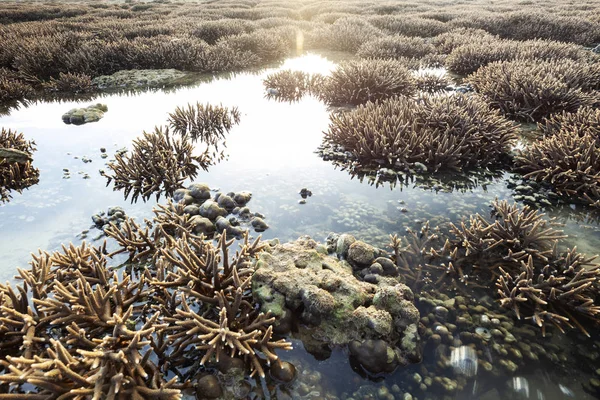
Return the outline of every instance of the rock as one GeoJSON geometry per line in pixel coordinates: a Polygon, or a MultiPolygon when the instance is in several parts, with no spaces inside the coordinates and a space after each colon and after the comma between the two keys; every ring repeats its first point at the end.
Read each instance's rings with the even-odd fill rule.
{"type": "Polygon", "coordinates": [[[32,160],[30,154],[24,151],[19,150],[11,148],[4,148],[0,147],[0,160],[5,161],[3,162],[11,163],[26,164],[27,162],[32,160]]]}
{"type": "Polygon", "coordinates": [[[227,210],[222,208],[214,201],[210,200],[206,200],[199,208],[199,214],[202,216],[207,218],[211,220],[216,220],[220,216],[225,216],[228,214],[227,210]]]}
{"type": "Polygon", "coordinates": [[[193,232],[196,234],[202,234],[210,236],[214,233],[216,229],[212,221],[208,218],[197,215],[191,217],[190,222],[193,226],[193,232]]]}
{"type": "Polygon", "coordinates": [[[217,202],[219,206],[229,211],[231,211],[236,207],[236,203],[234,201],[230,196],[226,195],[221,195],[220,197],[219,195],[217,202]]]}
{"type": "Polygon", "coordinates": [[[215,399],[221,397],[223,393],[221,386],[218,379],[213,375],[206,375],[198,380],[196,387],[196,392],[197,398],[202,399],[215,399]]]}
{"type": "Polygon", "coordinates": [[[271,377],[276,380],[281,382],[288,383],[294,380],[296,376],[296,369],[293,364],[285,361],[282,362],[278,360],[271,365],[269,372],[271,377]]]}
{"type": "Polygon", "coordinates": [[[173,69],[151,69],[145,70],[141,69],[139,70],[122,70],[110,75],[99,76],[92,79],[92,83],[101,89],[129,88],[144,87],[157,87],[161,88],[167,86],[172,86],[184,83],[188,75],[184,72],[173,69]]]}
{"type": "Polygon", "coordinates": [[[124,208],[117,206],[114,207],[109,207],[107,213],[108,216],[118,215],[116,214],[121,213],[124,217],[125,213],[124,208]]]}
{"type": "Polygon", "coordinates": [[[107,106],[99,103],[94,105],[83,108],[76,108],[72,109],[66,113],[62,115],[62,120],[67,124],[81,125],[90,122],[95,122],[101,119],[108,110],[107,106]]]}
{"type": "Polygon", "coordinates": [[[201,183],[193,183],[187,189],[189,194],[195,199],[199,201],[203,201],[209,199],[210,199],[211,195],[209,186],[205,184],[201,183]]]}
{"type": "Polygon", "coordinates": [[[217,231],[221,232],[225,230],[229,236],[240,237],[245,231],[237,227],[233,226],[229,220],[222,216],[218,216],[215,224],[217,231]]]}
{"type": "Polygon", "coordinates": [[[394,349],[382,340],[367,340],[362,342],[354,340],[349,345],[350,353],[366,371],[372,374],[390,373],[394,371],[399,364],[399,360],[394,349]]]}
{"type": "Polygon", "coordinates": [[[383,257],[379,257],[374,260],[374,263],[377,263],[381,265],[383,270],[382,274],[388,276],[397,276],[398,274],[398,269],[394,263],[393,261],[392,261],[388,258],[383,257]]]}
{"type": "Polygon", "coordinates": [[[350,245],[352,245],[357,240],[351,235],[347,234],[343,234],[338,237],[336,249],[337,256],[344,259],[348,256],[348,252],[350,245]]]}
{"type": "MultiPolygon", "coordinates": [[[[352,267],[348,262],[331,255],[323,254],[321,245],[307,237],[301,237],[297,241],[269,246],[256,261],[252,284],[253,295],[261,305],[262,312],[271,311],[276,317],[283,316],[288,309],[292,311],[300,321],[310,326],[311,335],[328,345],[345,345],[354,340],[383,340],[395,349],[406,335],[404,331],[409,331],[408,343],[419,338],[416,326],[420,318],[418,310],[412,303],[412,291],[395,278],[373,275],[378,278],[373,284],[358,279],[354,276],[352,267]]],[[[412,354],[400,347],[403,362],[419,358],[418,349],[414,348],[412,354]]]]}
{"type": "MultiPolygon", "coordinates": [[[[374,262],[369,268],[369,269],[370,274],[381,275],[382,275],[384,271],[382,265],[376,262],[374,262]]],[[[366,281],[366,276],[365,279],[366,281]]]]}
{"type": "Polygon", "coordinates": [[[372,264],[376,257],[377,251],[374,247],[361,241],[356,241],[349,246],[347,260],[352,264],[358,266],[368,266],[372,264]]]}
{"type": "Polygon", "coordinates": [[[199,207],[195,204],[191,204],[186,206],[185,206],[183,210],[184,213],[192,216],[197,215],[199,215],[199,207]]]}
{"type": "Polygon", "coordinates": [[[256,217],[252,219],[251,224],[255,231],[258,232],[262,232],[269,228],[268,224],[261,218],[257,217],[256,217]]]}
{"type": "Polygon", "coordinates": [[[183,200],[186,195],[190,195],[190,191],[186,189],[178,189],[174,192],[173,197],[173,201],[176,203],[181,202],[179,201],[183,200]]]}
{"type": "Polygon", "coordinates": [[[246,205],[251,199],[252,195],[252,193],[247,191],[243,191],[235,194],[233,197],[234,202],[240,207],[242,207],[246,205]]]}

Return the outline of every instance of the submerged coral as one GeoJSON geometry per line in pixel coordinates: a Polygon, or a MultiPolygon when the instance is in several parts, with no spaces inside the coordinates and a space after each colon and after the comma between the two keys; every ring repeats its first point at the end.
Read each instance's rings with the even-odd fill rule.
{"type": "Polygon", "coordinates": [[[304,95],[309,94],[318,95],[326,78],[320,74],[310,74],[300,71],[284,70],[269,75],[264,79],[263,84],[267,90],[267,97],[289,101],[299,101],[304,95]]]}
{"type": "Polygon", "coordinates": [[[509,117],[523,121],[533,122],[558,112],[575,112],[581,107],[594,105],[596,101],[596,95],[587,92],[591,70],[587,65],[566,60],[556,61],[519,60],[503,62],[493,62],[481,68],[467,78],[476,91],[480,93],[491,106],[500,110],[509,117]]]}
{"type": "Polygon", "coordinates": [[[501,306],[514,311],[517,318],[529,319],[545,333],[547,325],[552,325],[563,331],[567,328],[577,328],[589,337],[587,326],[600,324],[600,307],[597,303],[597,295],[600,288],[600,265],[593,262],[595,258],[579,253],[575,249],[559,250],[558,243],[565,235],[553,226],[557,224],[552,220],[546,220],[542,214],[526,206],[522,209],[505,201],[494,201],[490,219],[477,214],[471,216],[469,220],[458,225],[451,224],[450,232],[443,246],[427,247],[433,238],[438,239],[437,235],[431,236],[426,230],[409,242],[410,246],[403,246],[397,237],[392,238],[392,246],[403,270],[409,271],[410,282],[422,285],[424,275],[427,279],[426,284],[433,283],[438,287],[443,284],[455,289],[466,285],[489,289],[495,285],[501,306]]]}
{"type": "Polygon", "coordinates": [[[212,164],[212,160],[209,155],[205,153],[199,156],[192,155],[193,147],[185,138],[176,139],[171,136],[168,128],[156,127],[154,132],[148,133],[144,132],[143,137],[133,141],[133,148],[130,155],[126,154],[116,154],[116,161],[107,165],[113,174],[106,174],[107,180],[107,186],[114,181],[114,190],[124,190],[124,197],[127,199],[131,193],[131,201],[135,202],[140,197],[145,201],[155,194],[158,200],[161,193],[172,196],[175,191],[180,188],[185,180],[196,176],[199,168],[207,169],[212,164]]]}
{"type": "Polygon", "coordinates": [[[215,365],[229,357],[241,359],[252,375],[265,376],[266,365],[279,360],[276,351],[291,349],[290,342],[273,338],[274,316],[257,311],[249,285],[253,272],[252,261],[265,247],[258,239],[251,243],[246,237],[232,257],[229,252],[234,243],[223,232],[216,246],[193,233],[186,224],[188,216],[175,214],[167,206],[155,209],[155,217],[142,228],[129,218],[118,227],[107,228],[107,236],[116,239],[118,248],[107,256],[106,244],[97,248],[86,245],[65,247],[59,252],[34,254],[30,269],[20,269],[18,278],[24,283],[15,287],[0,285],[0,384],[13,399],[88,396],[103,398],[151,398],[180,399],[183,390],[195,384],[199,364],[215,365]],[[130,263],[128,269],[119,272],[108,266],[108,258],[123,252],[130,252],[130,263]],[[175,377],[167,381],[167,371],[175,372],[175,377]]]}
{"type": "Polygon", "coordinates": [[[525,178],[550,184],[557,193],[568,199],[573,199],[578,202],[584,202],[595,207],[600,207],[600,138],[595,134],[593,125],[581,125],[570,127],[581,114],[570,115],[556,116],[546,123],[545,133],[552,133],[552,136],[547,136],[535,142],[520,152],[515,159],[517,170],[525,174],[525,178]],[[567,125],[556,133],[552,128],[556,124],[567,125]]]}
{"type": "Polygon", "coordinates": [[[478,98],[466,95],[443,97],[424,97],[414,100],[402,97],[386,100],[379,103],[369,103],[349,112],[332,115],[329,129],[324,138],[324,147],[339,146],[350,153],[363,165],[374,163],[404,170],[419,164],[434,172],[443,169],[458,170],[481,166],[488,166],[501,163],[516,137],[517,128],[497,112],[492,110],[478,98]]]}
{"type": "Polygon", "coordinates": [[[325,80],[320,94],[321,98],[327,103],[334,106],[363,104],[369,101],[376,101],[399,95],[409,96],[415,93],[416,88],[414,78],[408,69],[400,61],[393,60],[367,59],[341,63],[325,80]]]}
{"type": "Polygon", "coordinates": [[[39,179],[39,170],[32,166],[32,155],[35,150],[35,143],[32,141],[27,141],[22,133],[17,133],[11,130],[2,128],[0,132],[0,203],[9,201],[11,197],[11,191],[21,192],[32,185],[37,184],[39,179]]]}
{"type": "Polygon", "coordinates": [[[192,141],[199,141],[203,143],[208,147],[214,147],[217,152],[219,142],[225,139],[225,134],[229,132],[234,125],[239,124],[241,115],[236,106],[230,109],[221,105],[215,106],[208,104],[203,104],[197,103],[194,105],[188,104],[187,108],[183,108],[177,107],[175,111],[169,114],[169,124],[173,132],[185,137],[189,135],[192,141]]]}

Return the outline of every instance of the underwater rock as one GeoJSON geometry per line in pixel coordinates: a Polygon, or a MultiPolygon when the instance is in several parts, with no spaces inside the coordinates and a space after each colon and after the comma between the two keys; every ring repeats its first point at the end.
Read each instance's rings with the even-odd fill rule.
{"type": "Polygon", "coordinates": [[[349,248],[356,240],[352,235],[347,234],[343,234],[338,237],[336,247],[336,252],[338,256],[339,257],[343,259],[347,257],[349,248]]]}
{"type": "Polygon", "coordinates": [[[256,217],[252,219],[251,224],[253,228],[254,228],[256,232],[262,232],[269,228],[268,224],[261,218],[260,217],[256,217]]]}
{"type": "Polygon", "coordinates": [[[195,199],[201,201],[205,200],[210,199],[211,195],[210,193],[210,189],[208,185],[200,183],[192,183],[188,188],[189,194],[195,199]]]}
{"type": "Polygon", "coordinates": [[[242,207],[246,205],[251,199],[252,195],[252,193],[247,191],[243,191],[236,193],[233,198],[233,199],[237,205],[237,206],[242,207]]]}
{"type": "Polygon", "coordinates": [[[355,340],[350,343],[349,346],[350,353],[362,366],[366,371],[372,374],[389,373],[393,372],[400,363],[400,360],[396,351],[383,340],[368,340],[361,342],[355,340]]]}
{"type": "Polygon", "coordinates": [[[352,265],[361,266],[366,266],[370,265],[375,259],[379,252],[376,248],[368,244],[361,241],[356,241],[349,246],[348,251],[348,255],[347,259],[352,265]]]}
{"type": "Polygon", "coordinates": [[[278,320],[290,309],[303,322],[311,325],[310,329],[312,338],[331,345],[345,345],[354,340],[361,342],[371,339],[382,340],[402,356],[397,359],[403,364],[420,359],[418,331],[419,313],[412,301],[413,295],[411,290],[396,278],[378,275],[377,283],[367,283],[354,276],[352,267],[348,262],[318,251],[322,246],[308,237],[304,236],[293,242],[271,246],[259,256],[255,266],[256,270],[253,276],[253,294],[260,304],[263,311],[270,311],[278,320]]]}
{"type": "Polygon", "coordinates": [[[216,220],[220,216],[225,216],[229,213],[225,209],[220,207],[217,202],[211,200],[207,200],[199,207],[199,214],[202,216],[207,218],[211,220],[216,220]]]}
{"type": "Polygon", "coordinates": [[[296,376],[296,369],[294,365],[288,362],[284,361],[283,362],[278,360],[271,365],[270,371],[270,376],[274,379],[282,382],[287,383],[291,382],[296,376]]]}
{"type": "Polygon", "coordinates": [[[108,110],[107,106],[99,103],[85,108],[75,108],[62,115],[62,119],[64,123],[69,124],[79,125],[91,122],[95,122],[101,119],[108,110]]]}
{"type": "Polygon", "coordinates": [[[213,375],[208,375],[199,379],[197,384],[196,389],[197,398],[202,399],[215,399],[221,397],[223,393],[221,386],[218,379],[213,375]]]}
{"type": "Polygon", "coordinates": [[[190,222],[194,225],[193,232],[196,234],[204,234],[208,236],[214,233],[216,230],[215,226],[211,220],[205,217],[199,215],[195,215],[191,217],[190,222]]]}
{"type": "Polygon", "coordinates": [[[122,70],[110,75],[104,75],[93,78],[91,83],[102,89],[134,88],[139,87],[158,87],[171,86],[184,83],[188,74],[174,69],[142,69],[138,70],[122,70]]]}
{"type": "Polygon", "coordinates": [[[227,195],[223,194],[222,194],[218,197],[217,201],[218,205],[226,210],[231,212],[237,205],[231,197],[227,195]]]}

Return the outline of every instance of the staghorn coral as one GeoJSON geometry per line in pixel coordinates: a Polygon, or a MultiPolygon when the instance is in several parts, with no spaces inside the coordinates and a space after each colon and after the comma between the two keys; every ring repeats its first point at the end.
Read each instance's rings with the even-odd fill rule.
{"type": "Polygon", "coordinates": [[[371,164],[388,165],[394,168],[407,169],[420,163],[435,172],[443,168],[457,170],[501,163],[511,144],[516,137],[516,127],[475,97],[464,95],[457,95],[449,97],[422,97],[416,100],[401,97],[387,100],[380,103],[368,103],[352,111],[331,116],[329,129],[324,138],[324,147],[338,145],[350,152],[363,165],[371,164]]]}
{"type": "Polygon", "coordinates": [[[31,158],[32,154],[35,150],[35,142],[25,140],[24,135],[11,130],[2,128],[0,132],[0,203],[7,202],[12,198],[11,191],[22,193],[22,190],[38,183],[39,179],[39,170],[33,167],[31,158]]]}
{"type": "Polygon", "coordinates": [[[492,62],[466,78],[491,106],[500,110],[509,117],[524,121],[536,121],[555,113],[563,111],[574,112],[580,107],[594,105],[595,97],[581,89],[581,77],[577,72],[577,63],[566,61],[547,61],[519,60],[506,62],[492,62]]]}
{"type": "Polygon", "coordinates": [[[547,264],[536,265],[531,254],[526,261],[521,261],[521,271],[518,275],[514,273],[509,273],[500,268],[501,274],[496,283],[501,306],[512,310],[520,320],[522,316],[531,320],[541,328],[545,337],[546,324],[552,324],[564,333],[566,328],[577,328],[589,337],[589,333],[579,321],[582,317],[597,324],[600,319],[600,307],[595,301],[600,285],[600,265],[593,263],[595,257],[587,257],[573,249],[568,250],[562,255],[556,256],[547,264]]]}
{"type": "Polygon", "coordinates": [[[321,90],[320,86],[324,83],[326,78],[320,74],[310,74],[300,71],[284,70],[269,75],[263,80],[263,84],[267,90],[267,98],[273,98],[288,101],[297,101],[307,94],[312,94],[318,96],[321,90]]]}
{"type": "Polygon", "coordinates": [[[237,107],[233,107],[231,110],[221,105],[215,106],[208,104],[204,104],[196,103],[196,105],[188,104],[187,108],[183,108],[177,107],[175,111],[169,114],[169,125],[173,130],[173,132],[179,134],[183,137],[189,136],[193,142],[199,141],[203,143],[208,147],[214,147],[213,158],[218,150],[220,141],[224,141],[225,137],[225,133],[228,133],[234,125],[239,124],[241,115],[237,107]]]}
{"type": "Polygon", "coordinates": [[[333,106],[362,104],[370,101],[376,101],[399,95],[410,96],[416,91],[415,82],[410,72],[401,62],[394,60],[367,59],[367,60],[350,61],[342,63],[325,79],[320,95],[325,102],[333,106]]]}
{"type": "Polygon", "coordinates": [[[207,150],[199,156],[192,155],[193,147],[185,138],[179,139],[172,138],[168,128],[156,127],[153,133],[144,132],[143,137],[133,141],[133,148],[130,155],[115,155],[116,161],[107,165],[113,174],[106,174],[107,186],[114,181],[114,190],[124,190],[125,200],[131,195],[131,203],[136,202],[140,196],[145,201],[155,194],[158,200],[161,193],[171,196],[177,189],[182,187],[182,183],[189,178],[193,178],[197,175],[199,167],[206,170],[213,161],[207,150]]]}
{"type": "Polygon", "coordinates": [[[77,93],[83,93],[91,91],[94,88],[90,76],[83,74],[64,73],[60,72],[58,78],[51,78],[49,81],[44,83],[43,85],[47,90],[56,92],[77,93]]]}
{"type": "Polygon", "coordinates": [[[33,88],[27,83],[19,79],[18,74],[5,68],[0,68],[0,103],[11,102],[11,101],[20,100],[30,97],[33,92],[33,88]]]}
{"type": "Polygon", "coordinates": [[[116,238],[119,249],[108,256],[125,251],[136,253],[132,263],[146,267],[137,274],[119,273],[107,266],[106,245],[96,248],[83,244],[79,246],[63,246],[62,250],[51,254],[43,252],[33,256],[30,269],[19,269],[19,278],[25,283],[14,290],[10,285],[0,285],[0,382],[7,384],[9,397],[15,399],[72,397],[111,398],[118,399],[141,398],[179,399],[183,388],[190,387],[197,378],[194,357],[199,355],[202,364],[218,362],[220,358],[232,356],[244,359],[253,374],[265,376],[265,365],[277,360],[276,351],[292,349],[289,342],[273,339],[274,316],[258,312],[250,290],[251,262],[264,247],[259,238],[251,243],[246,236],[233,257],[229,252],[234,242],[222,234],[217,247],[189,231],[186,222],[188,216],[179,214],[174,204],[154,209],[155,217],[147,223],[145,233],[131,220],[121,225],[122,234],[114,224],[108,235],[116,238]],[[134,250],[133,241],[143,237],[145,242],[134,250]],[[164,378],[169,370],[177,376],[168,381],[164,378]]]}
{"type": "Polygon", "coordinates": [[[447,90],[447,89],[452,83],[448,76],[425,72],[417,75],[416,78],[416,86],[419,91],[427,93],[432,94],[443,92],[447,90]]]}
{"type": "Polygon", "coordinates": [[[365,58],[400,59],[405,57],[408,58],[421,58],[435,52],[435,47],[424,39],[417,37],[410,37],[398,35],[380,38],[366,43],[361,46],[357,53],[358,57],[365,58]]]}
{"type": "Polygon", "coordinates": [[[558,249],[559,240],[566,237],[561,230],[555,229],[556,222],[552,219],[548,220],[540,213],[526,206],[521,209],[515,204],[497,200],[492,203],[490,218],[475,214],[459,225],[451,224],[449,234],[442,234],[439,228],[431,229],[427,223],[417,232],[409,230],[406,237],[390,236],[390,246],[393,251],[392,257],[409,286],[423,291],[432,288],[454,294],[469,287],[473,290],[481,289],[488,291],[495,287],[500,306],[513,311],[516,317],[530,320],[541,329],[544,336],[548,325],[553,325],[563,332],[568,328],[576,328],[589,337],[589,329],[586,325],[600,325],[600,306],[597,302],[597,294],[600,289],[600,265],[594,262],[595,258],[577,252],[575,248],[564,251],[558,249]]]}
{"type": "MultiPolygon", "coordinates": [[[[595,207],[600,207],[600,141],[597,135],[592,134],[593,127],[582,125],[571,129],[567,126],[554,134],[541,139],[522,150],[515,158],[516,167],[519,172],[524,173],[526,178],[548,183],[562,196],[579,202],[583,201],[595,207]]],[[[563,121],[567,124],[572,120],[578,118],[577,114],[568,117],[566,113],[550,121],[552,125],[563,121]]],[[[545,132],[553,132],[551,128],[545,132]]],[[[583,111],[581,115],[590,111],[583,111]]]]}
{"type": "Polygon", "coordinates": [[[577,112],[571,113],[563,111],[562,113],[550,115],[537,125],[541,132],[545,136],[549,136],[560,133],[561,131],[576,132],[582,136],[588,134],[600,141],[600,110],[590,107],[581,107],[577,112]]]}

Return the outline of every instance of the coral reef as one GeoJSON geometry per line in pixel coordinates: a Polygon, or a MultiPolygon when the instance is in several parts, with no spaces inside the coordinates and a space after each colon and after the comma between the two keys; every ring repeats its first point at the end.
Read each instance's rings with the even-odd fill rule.
{"type": "Polygon", "coordinates": [[[172,137],[168,128],[156,127],[154,132],[148,133],[144,132],[142,137],[133,141],[133,148],[130,154],[115,154],[116,161],[109,163],[108,167],[113,173],[104,174],[108,180],[107,186],[114,181],[114,190],[124,190],[125,200],[131,195],[131,201],[135,203],[140,196],[145,201],[155,194],[158,199],[162,193],[171,197],[177,189],[181,188],[184,181],[189,178],[194,178],[197,174],[199,168],[207,169],[212,164],[212,160],[207,153],[197,156],[192,155],[193,147],[185,138],[177,139],[172,137]]]}
{"type": "Polygon", "coordinates": [[[237,107],[233,107],[231,110],[221,105],[215,106],[208,104],[203,104],[197,103],[194,105],[188,104],[187,108],[183,108],[177,107],[175,111],[169,114],[168,122],[174,133],[179,134],[183,137],[189,136],[193,142],[199,141],[204,143],[208,146],[214,146],[216,151],[218,151],[218,143],[225,139],[225,134],[229,132],[234,125],[239,124],[241,115],[237,107]]]}
{"type": "Polygon", "coordinates": [[[413,233],[407,238],[392,237],[391,245],[396,263],[411,285],[418,287],[429,285],[456,290],[469,286],[489,290],[492,286],[496,287],[500,305],[514,312],[517,318],[529,319],[545,333],[547,326],[551,325],[562,331],[568,328],[576,328],[589,337],[587,326],[600,324],[600,308],[597,304],[597,294],[600,287],[600,265],[594,263],[595,257],[587,257],[574,249],[559,250],[558,243],[564,236],[563,232],[554,228],[555,222],[545,220],[542,214],[526,206],[521,209],[504,201],[494,201],[490,219],[477,214],[471,216],[469,220],[458,225],[451,224],[449,235],[445,238],[424,228],[419,235],[413,233]]]}
{"type": "Polygon", "coordinates": [[[323,147],[340,146],[363,165],[372,164],[403,170],[419,165],[433,172],[443,169],[459,170],[482,166],[499,165],[509,150],[511,143],[516,139],[517,128],[497,112],[492,110],[482,101],[476,97],[465,95],[456,95],[445,97],[422,97],[416,100],[401,97],[387,100],[377,103],[369,103],[349,112],[332,115],[329,130],[325,134],[323,147]]]}
{"type": "Polygon", "coordinates": [[[39,177],[39,170],[32,166],[32,154],[36,150],[34,141],[27,141],[22,133],[17,133],[11,130],[2,128],[0,132],[0,204],[9,201],[11,197],[11,190],[22,194],[22,190],[38,183],[39,177]]]}
{"type": "Polygon", "coordinates": [[[441,75],[433,73],[426,72],[416,75],[416,86],[419,91],[431,94],[434,94],[446,91],[452,84],[452,82],[447,75],[441,75]]]}
{"type": "Polygon", "coordinates": [[[414,79],[411,73],[401,62],[394,60],[367,59],[367,60],[350,61],[342,63],[325,79],[320,95],[325,102],[334,106],[363,104],[369,101],[376,101],[399,95],[409,96],[415,93],[416,88],[414,79]]]}
{"type": "Polygon", "coordinates": [[[267,90],[267,98],[273,98],[286,101],[299,101],[305,94],[319,95],[321,88],[326,78],[319,74],[309,74],[301,71],[283,70],[267,76],[263,82],[263,84],[267,90]]]}
{"type": "Polygon", "coordinates": [[[185,224],[187,217],[176,214],[168,207],[158,206],[153,219],[142,228],[127,216],[120,228],[113,224],[105,233],[116,240],[119,247],[108,256],[106,246],[71,245],[53,254],[42,252],[33,256],[30,269],[19,269],[18,277],[23,283],[15,287],[0,284],[0,386],[12,398],[49,398],[87,396],[99,398],[148,398],[181,399],[183,390],[196,384],[198,370],[204,364],[214,366],[228,357],[238,358],[253,374],[265,377],[266,365],[279,361],[275,351],[292,349],[288,342],[273,338],[273,315],[258,312],[251,294],[252,261],[266,246],[258,239],[251,243],[246,236],[232,257],[229,252],[234,242],[223,232],[216,246],[191,232],[185,224]],[[109,258],[122,252],[130,252],[129,268],[119,272],[108,265],[109,258]],[[175,372],[175,376],[167,382],[166,371],[175,372]]]}
{"type": "Polygon", "coordinates": [[[415,58],[419,59],[435,52],[435,47],[422,38],[416,37],[410,37],[398,35],[380,38],[363,44],[358,51],[357,55],[362,58],[400,59],[405,58],[415,58]]]}
{"type": "Polygon", "coordinates": [[[386,275],[382,274],[374,281],[366,278],[363,282],[353,276],[353,269],[370,265],[383,252],[363,242],[342,235],[338,240],[339,254],[345,254],[348,261],[341,261],[334,257],[325,255],[316,242],[305,236],[294,242],[273,246],[259,256],[252,280],[252,289],[263,310],[272,312],[274,316],[282,318],[277,330],[286,330],[285,319],[289,314],[299,312],[302,321],[311,325],[311,337],[329,345],[349,345],[352,353],[370,373],[391,372],[397,366],[420,360],[418,341],[419,337],[416,325],[419,315],[413,304],[413,294],[406,286],[400,283],[393,269],[386,275]],[[370,349],[373,345],[380,350],[373,361],[370,349]]]}
{"type": "Polygon", "coordinates": [[[50,81],[44,83],[45,89],[55,92],[76,93],[83,93],[91,91],[94,87],[90,76],[83,74],[64,73],[60,72],[58,78],[51,78],[50,81]]]}
{"type": "Polygon", "coordinates": [[[524,173],[525,178],[550,184],[559,195],[577,202],[584,202],[595,207],[600,207],[600,138],[594,131],[593,121],[587,126],[583,124],[575,126],[572,124],[591,110],[585,110],[580,113],[558,115],[546,121],[544,132],[552,135],[544,137],[522,150],[515,158],[516,167],[518,171],[524,173]],[[566,126],[557,132],[554,127],[564,124],[566,126]]]}
{"type": "Polygon", "coordinates": [[[600,110],[590,107],[581,107],[575,113],[565,112],[553,114],[548,117],[543,119],[542,122],[538,123],[538,128],[544,136],[549,136],[560,133],[561,131],[574,132],[582,136],[588,134],[600,141],[600,110]]]}
{"type": "Polygon", "coordinates": [[[532,122],[562,111],[575,112],[581,107],[594,105],[597,97],[583,90],[583,81],[587,81],[586,76],[590,78],[590,73],[585,73],[587,66],[565,60],[554,61],[517,60],[519,61],[495,62],[481,68],[467,78],[469,82],[485,99],[491,106],[500,110],[507,116],[518,120],[532,122]]]}
{"type": "Polygon", "coordinates": [[[96,122],[100,120],[108,110],[107,106],[103,104],[98,103],[84,108],[75,108],[62,115],[62,119],[65,124],[69,124],[80,125],[91,122],[96,122]]]}

